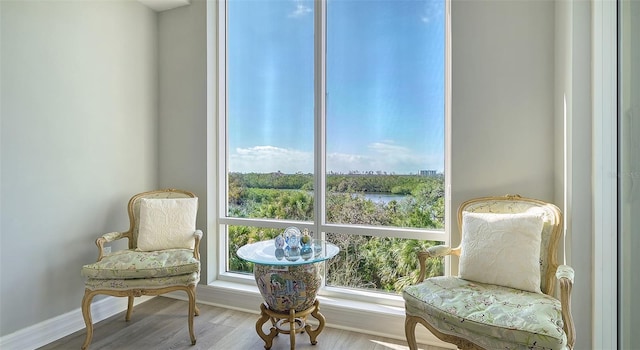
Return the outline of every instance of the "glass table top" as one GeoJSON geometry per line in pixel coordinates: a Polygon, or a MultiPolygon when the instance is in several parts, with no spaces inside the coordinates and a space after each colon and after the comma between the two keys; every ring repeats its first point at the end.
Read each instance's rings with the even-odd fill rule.
{"type": "Polygon", "coordinates": [[[311,251],[304,251],[303,248],[291,249],[287,247],[287,251],[281,248],[277,251],[274,240],[262,241],[245,245],[237,250],[237,254],[241,259],[261,265],[268,265],[287,266],[300,265],[321,262],[329,259],[338,254],[339,248],[334,244],[321,240],[315,239],[310,247],[311,251]]]}

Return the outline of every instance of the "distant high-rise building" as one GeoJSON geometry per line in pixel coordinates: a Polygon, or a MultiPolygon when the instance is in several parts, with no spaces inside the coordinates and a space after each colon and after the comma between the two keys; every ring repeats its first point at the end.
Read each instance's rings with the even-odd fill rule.
{"type": "Polygon", "coordinates": [[[433,176],[437,175],[437,174],[436,170],[420,170],[419,173],[420,176],[433,176]]]}

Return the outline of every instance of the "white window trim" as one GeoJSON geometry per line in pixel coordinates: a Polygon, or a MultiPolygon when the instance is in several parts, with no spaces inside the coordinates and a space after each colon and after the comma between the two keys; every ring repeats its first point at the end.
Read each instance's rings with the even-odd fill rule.
{"type": "MultiPolygon", "coordinates": [[[[214,179],[211,183],[218,195],[209,197],[218,199],[209,212],[210,218],[214,218],[209,231],[218,233],[207,247],[208,251],[214,252],[209,260],[210,273],[208,286],[199,286],[199,300],[221,306],[255,312],[257,309],[255,300],[262,301],[252,275],[241,276],[226,272],[226,262],[227,256],[224,226],[230,224],[243,224],[259,221],[261,226],[281,227],[284,221],[273,222],[240,218],[224,218],[220,212],[226,207],[226,192],[224,182],[214,179]]],[[[370,325],[362,321],[362,313],[385,314],[396,322],[404,322],[403,302],[401,296],[363,290],[344,290],[343,288],[325,287],[319,294],[323,304],[323,313],[326,308],[339,307],[345,315],[347,326],[340,326],[345,320],[332,323],[337,327],[384,335],[394,338],[404,339],[404,334],[389,333],[389,326],[375,318],[370,325]],[[348,325],[350,319],[349,312],[354,312],[360,322],[355,325],[348,325]]],[[[216,38],[217,42],[208,41],[210,55],[209,62],[216,66],[216,78],[209,81],[210,91],[217,91],[216,98],[217,111],[210,112],[215,126],[208,131],[216,135],[212,139],[216,141],[217,159],[225,159],[224,164],[214,159],[209,159],[216,167],[210,171],[220,178],[225,178],[227,173],[226,138],[219,137],[218,130],[226,130],[226,106],[227,98],[225,89],[220,89],[219,81],[226,80],[226,61],[225,52],[218,52],[218,43],[226,42],[226,12],[227,1],[208,1],[208,17],[216,19],[215,24],[211,24],[208,30],[212,37],[216,38]]],[[[445,0],[445,6],[445,152],[445,231],[433,230],[429,231],[401,228],[396,229],[349,226],[348,233],[357,234],[376,235],[384,230],[385,236],[393,236],[395,231],[401,237],[443,241],[445,245],[450,243],[451,203],[450,175],[451,105],[451,41],[450,0],[445,0]]],[[[316,60],[322,60],[322,64],[316,66],[315,76],[325,74],[324,54],[326,45],[325,32],[316,36],[316,60]]],[[[325,103],[323,94],[315,94],[316,104],[315,116],[316,130],[324,131],[323,119],[325,103]]],[[[316,171],[324,173],[322,158],[324,157],[324,134],[316,135],[316,147],[321,150],[320,154],[316,152],[316,171]]],[[[315,1],[315,21],[324,20],[326,1],[315,1]]],[[[432,344],[443,347],[451,347],[429,334],[417,340],[425,344],[432,344]]],[[[344,228],[346,225],[319,224],[320,230],[326,231],[334,227],[344,228]]],[[[295,221],[296,226],[315,230],[315,225],[311,223],[302,223],[295,221]]],[[[325,180],[323,176],[316,176],[316,188],[323,188],[325,180]]],[[[324,92],[325,79],[315,79],[316,89],[321,88],[324,92]]],[[[445,264],[445,275],[450,273],[449,258],[445,264]]],[[[314,196],[315,208],[320,208],[317,203],[319,196],[314,196]]],[[[324,208],[321,207],[320,217],[324,217],[324,208]]]]}

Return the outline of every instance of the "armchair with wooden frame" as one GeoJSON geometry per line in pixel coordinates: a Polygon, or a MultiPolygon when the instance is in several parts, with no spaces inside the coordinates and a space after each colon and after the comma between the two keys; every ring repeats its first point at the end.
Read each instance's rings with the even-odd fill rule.
{"type": "Polygon", "coordinates": [[[87,332],[82,349],[87,349],[92,341],[93,329],[91,314],[91,301],[95,295],[102,294],[119,297],[128,297],[128,305],[125,320],[129,322],[133,310],[134,298],[144,295],[158,295],[176,291],[185,291],[188,297],[188,328],[192,346],[197,342],[193,327],[194,316],[200,314],[196,304],[196,287],[200,278],[200,264],[199,245],[203,235],[202,231],[195,229],[195,219],[197,208],[197,197],[191,192],[173,189],[163,189],[136,194],[129,200],[128,211],[130,226],[128,231],[107,233],[97,239],[98,257],[95,263],[84,265],[81,274],[86,278],[84,296],[82,302],[82,312],[87,332]],[[128,239],[128,249],[106,254],[103,245],[124,238],[128,239]]]}
{"type": "Polygon", "coordinates": [[[461,349],[572,349],[575,342],[575,333],[570,304],[574,273],[571,267],[558,264],[556,254],[562,231],[562,213],[555,205],[534,199],[524,198],[517,195],[509,195],[502,197],[486,197],[473,199],[463,203],[458,210],[458,222],[462,237],[461,245],[455,249],[445,246],[434,246],[418,255],[420,270],[418,282],[403,291],[406,312],[405,333],[410,349],[417,349],[415,331],[419,322],[441,340],[454,344],[461,349]],[[425,279],[427,258],[440,258],[446,255],[460,256],[459,276],[439,276],[425,279]],[[559,282],[559,299],[555,297],[556,293],[556,281],[559,282]]]}

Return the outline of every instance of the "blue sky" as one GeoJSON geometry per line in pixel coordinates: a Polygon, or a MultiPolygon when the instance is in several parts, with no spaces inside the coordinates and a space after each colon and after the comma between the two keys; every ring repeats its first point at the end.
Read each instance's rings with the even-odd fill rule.
{"type": "MultiPolygon", "coordinates": [[[[351,171],[383,171],[400,174],[415,173],[423,169],[443,170],[444,164],[444,18],[443,0],[328,0],[327,9],[327,170],[345,173],[351,171]]],[[[229,2],[228,59],[229,169],[235,172],[313,172],[313,57],[313,2],[306,0],[241,0],[229,2]]]]}

